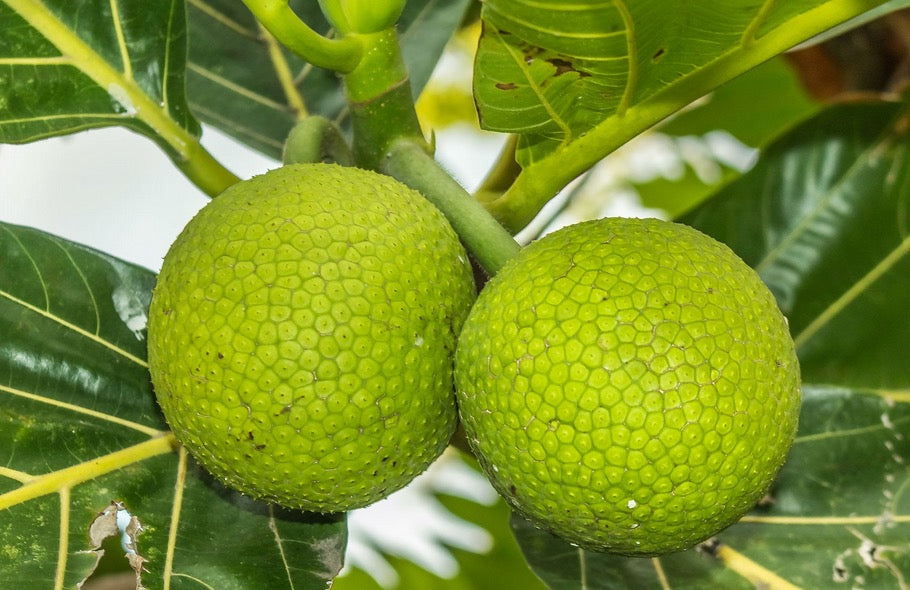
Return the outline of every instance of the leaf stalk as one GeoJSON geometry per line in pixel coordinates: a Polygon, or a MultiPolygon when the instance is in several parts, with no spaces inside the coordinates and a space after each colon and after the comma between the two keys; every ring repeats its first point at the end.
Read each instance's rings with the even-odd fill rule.
{"type": "Polygon", "coordinates": [[[447,172],[420,145],[410,141],[403,140],[394,144],[383,159],[380,170],[420,192],[432,203],[441,210],[464,243],[487,273],[493,275],[507,262],[519,252],[520,246],[506,230],[447,172]]]}
{"type": "Polygon", "coordinates": [[[290,50],[312,65],[347,74],[356,68],[362,57],[362,47],[355,37],[344,37],[337,39],[329,39],[316,32],[303,22],[289,6],[288,0],[242,0],[264,28],[290,50]]]}

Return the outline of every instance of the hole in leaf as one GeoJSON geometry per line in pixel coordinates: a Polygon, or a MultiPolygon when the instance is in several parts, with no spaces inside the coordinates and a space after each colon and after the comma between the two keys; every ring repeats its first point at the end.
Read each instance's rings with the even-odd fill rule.
{"type": "Polygon", "coordinates": [[[137,538],[143,528],[138,518],[129,512],[125,505],[121,502],[112,501],[107,507],[100,511],[88,527],[88,532],[91,548],[85,552],[96,554],[96,565],[83,583],[78,586],[84,590],[111,590],[132,589],[140,587],[140,578],[143,564],[146,560],[137,552],[137,538]]]}

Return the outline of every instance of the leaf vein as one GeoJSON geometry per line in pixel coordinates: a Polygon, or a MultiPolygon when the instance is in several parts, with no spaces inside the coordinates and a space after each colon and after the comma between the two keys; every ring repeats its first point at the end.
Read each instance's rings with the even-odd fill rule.
{"type": "Polygon", "coordinates": [[[16,489],[0,494],[0,510],[8,508],[79,484],[152,457],[172,452],[178,444],[173,434],[166,434],[80,463],[35,477],[16,489]]]}
{"type": "Polygon", "coordinates": [[[6,385],[0,385],[0,391],[15,396],[85,415],[129,428],[153,437],[162,435],[165,432],[142,424],[99,411],[44,396],[39,395],[6,385]]]}
{"type": "Polygon", "coordinates": [[[95,316],[95,330],[94,335],[101,338],[101,316],[100,309],[94,291],[90,282],[78,264],[73,258],[71,253],[60,240],[52,239],[51,241],[61,250],[66,258],[70,263],[77,274],[80,278],[85,288],[91,303],[92,310],[95,316]]]}
{"type": "Polygon", "coordinates": [[[756,34],[759,28],[766,20],[774,6],[776,0],[765,0],[756,13],[755,17],[750,22],[745,29],[741,37],[740,43],[743,47],[747,47],[756,41],[756,34]]]}
{"type": "Polygon", "coordinates": [[[270,98],[264,96],[229,80],[195,63],[189,63],[187,69],[217,84],[222,86],[228,90],[274,110],[284,112],[288,112],[288,107],[270,98]]]}
{"type": "Polygon", "coordinates": [[[554,110],[552,105],[546,97],[539,85],[532,78],[524,61],[507,42],[501,36],[497,31],[496,36],[499,41],[508,52],[517,67],[527,81],[528,86],[537,98],[540,104],[545,110],[549,117],[561,130],[564,136],[563,141],[568,142],[572,136],[571,129],[565,120],[554,110]]]}
{"type": "Polygon", "coordinates": [[[867,273],[828,306],[794,338],[794,343],[798,349],[809,340],[820,330],[839,314],[850,304],[863,294],[867,289],[905,257],[910,251],[910,238],[905,238],[901,243],[867,273]]]}
{"type": "Polygon", "coordinates": [[[244,36],[254,39],[258,38],[256,31],[245,26],[230,18],[223,13],[202,0],[189,0],[188,4],[196,8],[217,22],[230,29],[244,36]]]}
{"type": "Polygon", "coordinates": [[[128,47],[126,41],[122,22],[119,11],[119,5],[118,0],[109,0],[111,12],[112,23],[115,33],[122,63],[122,72],[125,79],[129,80],[133,80],[133,70],[128,47]]]}
{"type": "Polygon", "coordinates": [[[50,306],[50,298],[46,283],[37,261],[32,256],[28,249],[21,241],[17,235],[9,228],[4,226],[3,229],[14,240],[28,260],[31,266],[34,270],[38,281],[42,288],[45,301],[45,310],[49,312],[50,306]]]}
{"type": "Polygon", "coordinates": [[[628,74],[626,84],[620,102],[617,107],[616,112],[617,116],[622,116],[631,104],[634,96],[638,81],[639,67],[639,63],[637,57],[637,40],[633,18],[625,0],[615,0],[615,6],[621,17],[624,25],[627,43],[628,65],[628,74]]]}
{"type": "Polygon", "coordinates": [[[58,491],[60,506],[60,516],[58,546],[58,554],[56,567],[54,589],[57,590],[63,590],[67,563],[68,559],[68,546],[70,519],[71,503],[70,488],[67,486],[62,488],[58,491]]]}
{"type": "Polygon", "coordinates": [[[4,290],[0,289],[0,296],[7,299],[16,305],[20,305],[28,310],[38,314],[58,324],[63,327],[89,339],[118,354],[140,366],[146,368],[148,367],[148,363],[144,360],[123,349],[111,342],[77,325],[70,322],[47,310],[43,310],[19,298],[4,290]]]}
{"type": "Polygon", "coordinates": [[[274,513],[274,505],[270,504],[268,508],[269,515],[268,526],[274,537],[276,545],[280,555],[281,561],[288,579],[289,589],[294,590],[295,587],[291,570],[284,548],[283,541],[278,529],[274,513]]]}
{"type": "Polygon", "coordinates": [[[163,590],[170,590],[171,580],[174,575],[173,568],[177,542],[177,534],[179,526],[185,489],[187,470],[187,450],[181,445],[178,450],[178,457],[177,474],[174,492],[174,498],[171,511],[164,566],[162,575],[163,579],[163,590]]]}

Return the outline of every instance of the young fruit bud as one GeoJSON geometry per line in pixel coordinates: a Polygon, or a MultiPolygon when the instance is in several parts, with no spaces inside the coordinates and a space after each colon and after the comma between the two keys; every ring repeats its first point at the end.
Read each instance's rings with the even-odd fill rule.
{"type": "Polygon", "coordinates": [[[405,0],[318,0],[324,14],[335,29],[344,34],[354,33],[359,34],[367,34],[379,32],[391,28],[397,21],[405,7],[405,0]]]}

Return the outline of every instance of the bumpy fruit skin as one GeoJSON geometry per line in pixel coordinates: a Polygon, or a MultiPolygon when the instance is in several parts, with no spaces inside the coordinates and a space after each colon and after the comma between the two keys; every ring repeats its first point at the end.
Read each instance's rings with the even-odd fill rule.
{"type": "Polygon", "coordinates": [[[209,203],[188,224],[167,253],[152,299],[149,321],[149,362],[157,399],[176,436],[203,466],[226,484],[256,498],[295,508],[323,512],[343,511],[367,505],[406,485],[443,452],[456,423],[452,370],[454,343],[475,294],[468,258],[456,236],[441,214],[422,196],[394,180],[372,172],[326,164],[303,164],[284,167],[235,185],[209,203]]]}
{"type": "Polygon", "coordinates": [[[655,555],[689,548],[735,522],[767,492],[795,436],[799,407],[799,369],[788,327],[771,294],[754,272],[725,246],[687,226],[656,220],[604,219],[566,227],[528,246],[483,289],[463,328],[456,357],[457,398],[469,441],[491,481],[515,510],[533,523],[587,549],[630,555],[655,555]]]}

